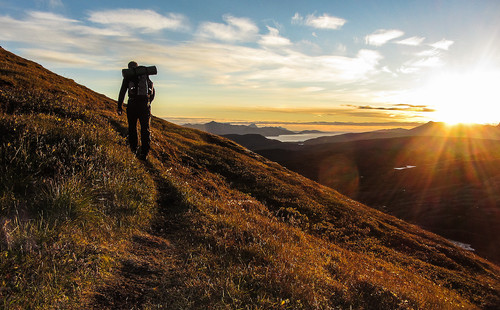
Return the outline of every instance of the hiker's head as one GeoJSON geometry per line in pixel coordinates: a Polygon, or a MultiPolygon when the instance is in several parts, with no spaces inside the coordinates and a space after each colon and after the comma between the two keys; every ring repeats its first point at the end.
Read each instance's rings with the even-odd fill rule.
{"type": "Polygon", "coordinates": [[[131,61],[128,63],[128,67],[129,69],[138,67],[138,66],[137,62],[133,61],[131,61]]]}

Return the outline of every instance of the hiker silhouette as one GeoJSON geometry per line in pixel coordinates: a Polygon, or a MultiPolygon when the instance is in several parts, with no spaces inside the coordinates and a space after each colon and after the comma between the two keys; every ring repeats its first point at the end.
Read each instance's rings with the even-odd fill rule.
{"type": "Polygon", "coordinates": [[[120,116],[124,110],[122,108],[125,94],[128,90],[128,102],[126,109],[128,124],[128,141],[132,152],[136,153],[139,159],[146,160],[148,154],[150,149],[150,142],[151,136],[150,132],[151,102],[153,101],[155,94],[153,83],[150,79],[148,69],[155,68],[151,74],[156,74],[156,67],[149,67],[139,66],[134,60],[128,63],[128,69],[122,69],[123,79],[118,98],[118,107],[117,112],[120,116]],[[141,147],[139,152],[137,153],[138,144],[137,125],[138,120],[141,128],[141,147]]]}

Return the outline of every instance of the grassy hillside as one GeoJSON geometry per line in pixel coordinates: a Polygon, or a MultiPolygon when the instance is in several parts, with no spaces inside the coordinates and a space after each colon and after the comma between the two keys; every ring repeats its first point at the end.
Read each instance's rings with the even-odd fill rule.
{"type": "Polygon", "coordinates": [[[320,183],[336,189],[352,198],[411,222],[451,239],[470,244],[482,256],[496,263],[500,262],[500,250],[499,246],[500,226],[500,141],[494,140],[433,136],[435,137],[407,137],[345,142],[305,147],[300,150],[293,151],[280,149],[259,151],[265,157],[276,161],[290,169],[320,183]],[[409,165],[413,168],[407,169],[396,169],[409,165]]]}
{"type": "Polygon", "coordinates": [[[126,120],[115,115],[115,102],[84,87],[49,72],[38,65],[0,49],[0,214],[0,303],[3,308],[146,309],[421,309],[495,309],[500,303],[499,267],[456,247],[442,238],[365,206],[267,160],[228,140],[199,131],[185,128],[154,118],[151,157],[147,163],[137,162],[125,145],[126,120]]]}

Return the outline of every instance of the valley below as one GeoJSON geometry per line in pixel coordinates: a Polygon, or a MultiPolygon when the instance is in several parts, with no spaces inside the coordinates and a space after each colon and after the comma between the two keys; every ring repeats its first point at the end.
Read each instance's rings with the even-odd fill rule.
{"type": "MultiPolygon", "coordinates": [[[[471,246],[479,254],[497,263],[500,262],[499,236],[500,230],[500,141],[465,137],[447,137],[440,131],[428,131],[422,136],[394,137],[326,143],[322,144],[311,144],[313,140],[307,141],[302,145],[260,141],[259,145],[253,145],[242,137],[237,141],[246,145],[265,157],[322,184],[326,185],[356,200],[451,239],[471,246]]],[[[325,138],[342,140],[342,136],[325,138]]]]}

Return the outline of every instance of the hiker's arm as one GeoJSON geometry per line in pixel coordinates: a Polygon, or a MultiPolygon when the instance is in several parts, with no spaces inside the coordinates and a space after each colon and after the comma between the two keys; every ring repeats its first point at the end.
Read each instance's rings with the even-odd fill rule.
{"type": "Polygon", "coordinates": [[[125,94],[128,88],[128,84],[126,79],[123,79],[121,87],[119,94],[118,101],[118,111],[121,111],[122,109],[123,102],[125,97],[125,94]]]}

